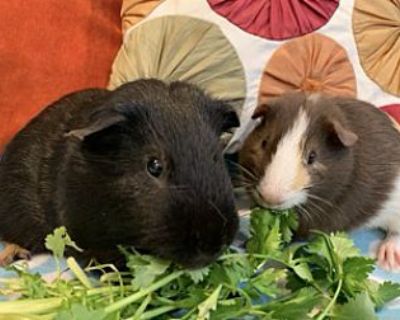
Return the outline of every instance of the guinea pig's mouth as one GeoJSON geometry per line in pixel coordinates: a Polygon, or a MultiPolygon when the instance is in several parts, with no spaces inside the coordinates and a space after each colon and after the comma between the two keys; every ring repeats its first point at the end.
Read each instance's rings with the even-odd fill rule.
{"type": "Polygon", "coordinates": [[[206,266],[212,263],[213,262],[220,256],[221,252],[217,252],[219,253],[211,254],[205,254],[201,253],[192,258],[178,262],[181,266],[187,269],[198,269],[206,266]]]}
{"type": "Polygon", "coordinates": [[[305,203],[307,200],[307,193],[303,190],[290,193],[283,198],[281,202],[277,203],[270,203],[264,199],[260,192],[258,188],[255,188],[252,193],[253,197],[257,204],[264,208],[276,210],[285,210],[290,209],[305,203]]]}
{"type": "Polygon", "coordinates": [[[170,260],[185,269],[198,269],[206,266],[216,261],[218,257],[222,254],[225,249],[225,247],[219,251],[214,253],[203,253],[205,252],[191,253],[191,254],[175,252],[176,253],[157,252],[153,252],[154,255],[159,257],[163,259],[170,260]]]}

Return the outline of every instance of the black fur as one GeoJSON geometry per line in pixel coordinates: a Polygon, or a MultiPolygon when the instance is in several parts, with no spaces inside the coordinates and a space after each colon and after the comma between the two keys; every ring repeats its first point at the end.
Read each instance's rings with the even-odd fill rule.
{"type": "Polygon", "coordinates": [[[187,266],[199,266],[212,261],[224,247],[231,242],[237,229],[238,219],[234,206],[232,186],[223,160],[219,137],[223,131],[239,124],[235,113],[228,105],[210,98],[197,88],[188,84],[177,82],[167,85],[157,80],[139,80],[122,86],[114,91],[98,89],[86,90],[68,95],[49,107],[24,128],[7,147],[0,168],[0,237],[6,241],[18,244],[34,253],[44,251],[43,240],[56,226],[65,225],[72,238],[82,247],[92,254],[98,256],[107,251],[114,252],[117,244],[132,245],[139,249],[165,258],[169,258],[187,266]],[[158,178],[150,175],[146,168],[149,161],[154,158],[160,159],[164,169],[158,178]]]}

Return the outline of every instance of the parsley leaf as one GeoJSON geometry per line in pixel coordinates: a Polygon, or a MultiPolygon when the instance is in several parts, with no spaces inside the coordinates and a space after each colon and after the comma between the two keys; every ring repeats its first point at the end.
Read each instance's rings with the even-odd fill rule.
{"type": "Polygon", "coordinates": [[[400,285],[399,283],[395,283],[388,281],[386,281],[380,284],[373,282],[369,285],[373,287],[373,288],[374,289],[370,290],[371,297],[375,303],[376,304],[376,308],[379,309],[383,307],[383,305],[387,303],[400,296],[400,285]]]}
{"type": "Polygon", "coordinates": [[[165,273],[169,266],[170,266],[170,262],[163,260],[147,255],[141,255],[137,253],[134,255],[129,255],[127,264],[128,268],[132,271],[133,276],[132,283],[134,290],[139,290],[147,287],[156,280],[157,277],[165,273]]]}
{"type": "Polygon", "coordinates": [[[215,310],[216,310],[218,301],[218,299],[222,286],[223,285],[219,285],[205,301],[198,305],[198,310],[199,310],[197,318],[197,320],[206,320],[210,319],[210,311],[215,310]]]}
{"type": "Polygon", "coordinates": [[[84,306],[80,304],[73,304],[70,309],[62,311],[56,316],[55,320],[87,320],[91,319],[96,320],[102,320],[106,319],[107,315],[104,311],[100,310],[93,311],[89,310],[84,306]]]}
{"type": "Polygon", "coordinates": [[[45,240],[45,248],[52,252],[54,256],[60,259],[64,256],[65,248],[68,246],[73,248],[78,251],[82,251],[70,237],[67,233],[66,227],[62,226],[63,227],[56,228],[53,233],[48,235],[45,240]]]}
{"type": "Polygon", "coordinates": [[[338,305],[334,310],[333,319],[338,320],[352,320],[356,319],[369,320],[376,320],[378,319],[374,311],[374,306],[369,296],[366,292],[364,292],[359,294],[353,299],[343,305],[338,305]]]}
{"type": "Polygon", "coordinates": [[[209,267],[203,267],[203,268],[195,270],[189,270],[185,272],[188,274],[195,284],[197,284],[205,279],[205,276],[209,275],[210,269],[209,267]]]}

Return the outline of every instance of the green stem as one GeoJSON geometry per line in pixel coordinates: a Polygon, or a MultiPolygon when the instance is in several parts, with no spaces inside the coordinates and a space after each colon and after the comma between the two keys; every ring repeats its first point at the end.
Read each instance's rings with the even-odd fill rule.
{"type": "Polygon", "coordinates": [[[105,313],[109,314],[121,309],[126,306],[134,302],[138,301],[138,300],[154,291],[155,291],[181,276],[183,273],[183,271],[177,271],[165,277],[154,283],[147,288],[141,290],[129,296],[114,303],[110,305],[104,309],[105,313]]]}
{"type": "Polygon", "coordinates": [[[323,320],[327,315],[333,307],[336,302],[336,301],[341,290],[342,289],[343,281],[344,280],[340,279],[334,295],[332,299],[325,309],[323,311],[318,317],[316,320],[323,320]]]}
{"type": "Polygon", "coordinates": [[[149,294],[143,301],[133,316],[133,320],[140,320],[142,315],[147,307],[151,300],[151,295],[149,294]]]}
{"type": "Polygon", "coordinates": [[[127,290],[132,289],[134,288],[130,285],[122,286],[124,287],[117,286],[105,287],[89,289],[86,293],[87,296],[89,296],[106,293],[120,292],[122,290],[127,290]]]}
{"type": "Polygon", "coordinates": [[[250,256],[261,259],[271,259],[273,258],[269,255],[262,254],[246,253],[233,253],[231,254],[226,254],[221,256],[217,259],[218,261],[222,260],[226,260],[232,258],[237,258],[235,257],[241,258],[245,257],[250,256]]]}
{"type": "Polygon", "coordinates": [[[93,287],[90,281],[90,280],[82,269],[73,257],[69,257],[66,262],[71,271],[72,271],[80,282],[88,289],[92,289],[93,287]]]}
{"type": "Polygon", "coordinates": [[[29,315],[17,313],[13,314],[1,314],[0,316],[0,320],[52,320],[55,318],[56,314],[49,314],[36,316],[34,315],[29,315]]]}
{"type": "Polygon", "coordinates": [[[61,278],[61,266],[60,261],[58,257],[54,256],[55,261],[56,265],[56,274],[57,274],[56,278],[59,279],[61,278]]]}
{"type": "Polygon", "coordinates": [[[163,303],[161,304],[165,304],[174,305],[175,303],[175,301],[170,299],[159,296],[155,296],[157,297],[153,298],[157,301],[163,303]]]}
{"type": "MultiPolygon", "coordinates": [[[[320,231],[316,230],[312,230],[311,232],[322,237],[328,248],[328,250],[331,260],[333,263],[335,268],[338,273],[339,279],[341,279],[341,275],[340,264],[339,262],[333,246],[331,241],[328,235],[320,231]]],[[[334,276],[332,273],[331,276],[334,276]]]]}
{"type": "Polygon", "coordinates": [[[251,297],[242,289],[238,287],[233,287],[225,283],[221,284],[231,291],[235,291],[240,292],[245,299],[248,305],[251,305],[252,303],[251,297]]]}
{"type": "MultiPolygon", "coordinates": [[[[152,319],[157,317],[161,315],[169,312],[178,308],[179,307],[173,306],[163,306],[165,307],[160,307],[147,312],[143,313],[140,319],[143,320],[152,319]]],[[[130,319],[125,319],[128,320],[132,320],[130,319]]]]}
{"type": "Polygon", "coordinates": [[[42,299],[30,299],[22,300],[8,301],[0,302],[0,314],[10,314],[21,313],[21,310],[25,314],[37,314],[50,312],[57,309],[61,306],[63,301],[62,298],[46,298],[42,299]]]}
{"type": "Polygon", "coordinates": [[[247,309],[249,310],[242,312],[241,316],[244,316],[249,314],[254,315],[265,316],[266,314],[267,313],[261,310],[258,310],[254,308],[251,309],[247,309]]]}
{"type": "Polygon", "coordinates": [[[315,281],[307,282],[310,284],[322,295],[327,298],[330,298],[330,296],[326,294],[326,292],[321,288],[319,286],[315,281]]]}
{"type": "Polygon", "coordinates": [[[181,320],[186,320],[190,318],[192,314],[193,315],[197,310],[197,307],[193,308],[187,312],[184,316],[179,319],[181,320]]]}

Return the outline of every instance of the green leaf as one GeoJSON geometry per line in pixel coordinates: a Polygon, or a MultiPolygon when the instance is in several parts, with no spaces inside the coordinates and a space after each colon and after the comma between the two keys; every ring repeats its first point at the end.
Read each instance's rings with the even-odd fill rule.
{"type": "Polygon", "coordinates": [[[198,310],[199,310],[197,318],[197,320],[206,320],[210,319],[210,313],[212,310],[216,310],[217,307],[218,299],[222,286],[223,285],[219,285],[212,293],[209,297],[200,304],[198,306],[198,310]]]}
{"type": "Polygon", "coordinates": [[[195,284],[199,284],[198,283],[203,281],[205,277],[209,274],[210,270],[210,268],[208,267],[204,267],[196,270],[187,270],[186,272],[195,284]]]}
{"type": "Polygon", "coordinates": [[[296,274],[298,276],[302,279],[306,281],[311,282],[313,281],[313,277],[312,275],[309,267],[308,264],[304,263],[298,263],[293,266],[293,270],[296,274]]]}
{"type": "MultiPolygon", "coordinates": [[[[294,258],[298,251],[306,246],[306,244],[302,243],[295,243],[291,244],[285,248],[284,248],[282,253],[280,257],[281,261],[282,261],[287,264],[290,265],[294,264],[294,258]]],[[[305,259],[303,258],[302,258],[303,260],[305,259]]]]}
{"type": "Polygon", "coordinates": [[[281,246],[282,236],[280,232],[280,222],[278,218],[275,218],[275,221],[271,229],[263,244],[261,254],[269,254],[270,256],[274,256],[279,255],[281,246]]]}
{"type": "Polygon", "coordinates": [[[254,270],[247,256],[243,255],[244,256],[237,257],[227,260],[225,260],[221,263],[216,263],[210,266],[210,272],[208,278],[208,282],[216,286],[220,284],[225,284],[231,287],[235,288],[239,286],[240,282],[244,281],[250,277],[254,274],[254,270]]]}
{"type": "Polygon", "coordinates": [[[336,320],[352,320],[356,319],[369,320],[376,320],[378,319],[374,311],[374,306],[369,296],[366,292],[364,292],[359,294],[353,299],[343,305],[337,305],[334,309],[332,318],[336,320]]]}
{"type": "Polygon", "coordinates": [[[371,296],[374,301],[376,305],[376,308],[381,308],[385,304],[391,301],[396,298],[400,297],[400,283],[395,283],[388,281],[387,281],[380,284],[376,283],[376,290],[375,290],[370,294],[373,296],[371,296]]]}
{"type": "Polygon", "coordinates": [[[293,235],[293,231],[297,230],[298,226],[298,221],[297,214],[293,211],[295,210],[285,210],[285,211],[281,213],[280,220],[282,238],[285,243],[289,243],[292,239],[293,235]]]}
{"type": "Polygon", "coordinates": [[[366,257],[353,257],[346,259],[343,265],[344,281],[344,288],[347,294],[353,297],[358,293],[365,290],[367,286],[368,276],[374,269],[374,260],[366,257]]]}
{"type": "Polygon", "coordinates": [[[247,307],[245,304],[242,298],[238,297],[240,298],[235,298],[227,300],[220,301],[216,310],[212,312],[212,320],[216,320],[237,319],[245,319],[241,316],[248,314],[247,307]]]}
{"type": "Polygon", "coordinates": [[[250,280],[250,284],[260,292],[264,295],[274,298],[286,291],[280,284],[286,277],[286,273],[287,273],[285,269],[275,269],[271,268],[265,270],[261,273],[255,277],[250,280]]]}
{"type": "Polygon", "coordinates": [[[318,265],[323,268],[328,272],[331,272],[332,268],[333,268],[334,262],[331,255],[330,249],[327,243],[323,237],[318,234],[311,239],[309,243],[305,245],[306,251],[312,256],[311,260],[318,265]]]}
{"type": "Polygon", "coordinates": [[[8,266],[7,270],[15,272],[18,276],[24,289],[24,297],[31,298],[44,298],[49,296],[49,293],[45,283],[42,277],[39,273],[30,273],[26,265],[13,264],[13,265],[8,266]]]}
{"type": "Polygon", "coordinates": [[[230,305],[226,306],[222,305],[218,305],[218,309],[212,312],[211,320],[225,320],[229,319],[252,320],[280,320],[272,317],[270,313],[263,312],[257,309],[257,317],[251,316],[252,309],[247,307],[240,304],[235,305],[230,305]]]}
{"type": "Polygon", "coordinates": [[[55,229],[53,233],[48,235],[45,240],[45,245],[46,249],[50,250],[53,254],[55,256],[58,258],[62,258],[64,255],[65,248],[68,246],[73,248],[78,251],[82,252],[82,249],[77,246],[75,242],[71,240],[70,236],[67,233],[67,229],[63,226],[60,227],[55,229]]]}
{"type": "Polygon", "coordinates": [[[275,222],[275,218],[269,211],[264,209],[257,208],[252,211],[250,221],[250,238],[248,242],[247,248],[249,253],[263,253],[263,246],[272,226],[275,222]]]}
{"type": "Polygon", "coordinates": [[[257,208],[252,211],[250,223],[250,234],[251,236],[247,248],[249,253],[266,254],[273,256],[278,256],[283,243],[288,243],[292,237],[292,230],[298,227],[297,217],[293,210],[286,210],[281,212],[265,209],[257,208]]]}
{"type": "MultiPolygon", "coordinates": [[[[271,257],[277,255],[281,246],[281,235],[279,229],[279,218],[272,218],[272,223],[269,227],[267,226],[264,227],[263,235],[257,236],[250,239],[248,244],[249,252],[252,253],[270,255],[271,257]]],[[[265,219],[260,221],[266,221],[265,219]]]]}
{"type": "Polygon", "coordinates": [[[296,292],[286,300],[278,301],[273,301],[269,303],[265,304],[264,310],[268,311],[272,311],[272,315],[274,319],[297,320],[306,320],[310,319],[309,314],[316,306],[320,303],[321,299],[320,295],[316,291],[316,290],[310,287],[306,287],[296,292]]]}
{"type": "Polygon", "coordinates": [[[69,310],[65,310],[57,314],[55,320],[91,320],[89,319],[97,320],[101,320],[106,319],[107,315],[103,310],[97,310],[93,311],[89,310],[84,306],[80,304],[73,304],[69,310]]]}
{"type": "Polygon", "coordinates": [[[146,255],[142,255],[138,256],[135,256],[130,259],[128,263],[128,267],[133,271],[133,275],[134,277],[131,283],[135,291],[147,287],[155,281],[157,277],[165,273],[169,266],[170,266],[170,262],[146,255]]]}
{"type": "Polygon", "coordinates": [[[333,248],[337,256],[342,262],[346,260],[348,258],[355,257],[360,255],[359,249],[355,247],[353,241],[346,234],[342,232],[338,232],[338,233],[330,235],[330,240],[333,245],[333,248]]]}

